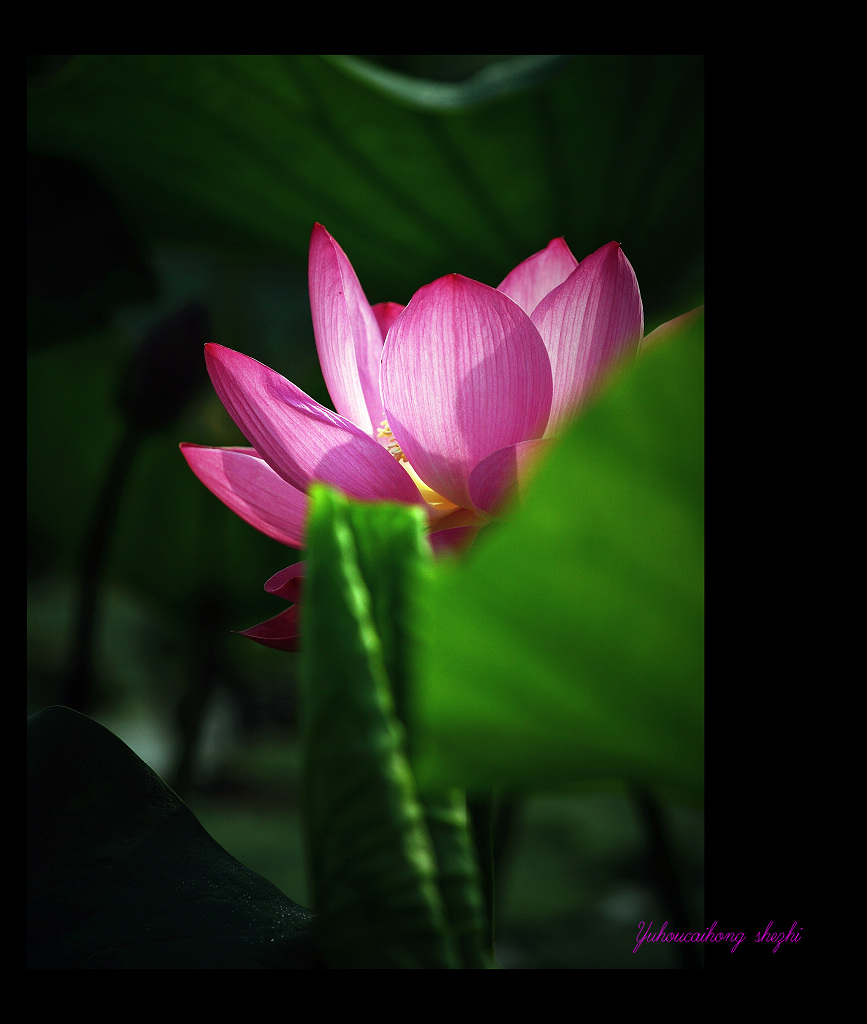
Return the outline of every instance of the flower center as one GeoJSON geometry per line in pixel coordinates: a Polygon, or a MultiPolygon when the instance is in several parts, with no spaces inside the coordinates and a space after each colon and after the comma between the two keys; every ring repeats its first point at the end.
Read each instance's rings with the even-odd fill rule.
{"type": "Polygon", "coordinates": [[[421,495],[425,501],[435,511],[441,515],[446,515],[458,508],[451,501],[439,494],[431,488],[421,479],[408,461],[385,419],[377,430],[377,437],[386,439],[386,449],[404,468],[418,488],[421,495]]]}
{"type": "Polygon", "coordinates": [[[385,419],[384,419],[377,431],[377,437],[387,439],[386,443],[386,447],[390,454],[403,464],[408,466],[408,462],[385,419]]]}

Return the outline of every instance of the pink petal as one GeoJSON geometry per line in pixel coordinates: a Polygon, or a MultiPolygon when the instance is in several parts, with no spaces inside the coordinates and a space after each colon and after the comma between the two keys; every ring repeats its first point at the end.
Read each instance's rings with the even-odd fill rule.
{"type": "Polygon", "coordinates": [[[299,620],[299,605],[293,605],[272,618],[262,623],[245,630],[237,631],[240,635],[245,636],[265,646],[282,651],[294,652],[298,650],[300,637],[299,620]]]}
{"type": "Polygon", "coordinates": [[[562,237],[551,240],[546,248],[529,257],[511,271],[497,288],[514,300],[530,315],[542,299],[569,276],[579,264],[562,237]]]}
{"type": "Polygon", "coordinates": [[[456,553],[467,547],[475,538],[482,524],[472,526],[459,527],[447,529],[429,534],[428,539],[435,557],[450,553],[456,553]]]}
{"type": "Polygon", "coordinates": [[[392,500],[405,503],[422,503],[418,490],[402,467],[382,446],[352,423],[322,406],[280,375],[252,358],[215,344],[207,344],[205,348],[207,366],[217,394],[241,431],[263,459],[288,483],[304,492],[314,480],[332,484],[350,496],[363,500],[392,500]]]}
{"type": "Polygon", "coordinates": [[[281,597],[290,602],[295,603],[299,601],[303,582],[306,572],[306,562],[298,562],[276,573],[265,583],[264,588],[266,592],[281,597]]]}
{"type": "Polygon", "coordinates": [[[643,330],[643,308],[635,273],[617,242],[611,242],[584,259],[565,281],[541,300],[531,317],[548,347],[554,377],[554,392],[548,433],[555,431],[597,387],[617,362],[637,352],[643,330]]]}
{"type": "Polygon", "coordinates": [[[248,523],[278,542],[294,547],[302,547],[308,500],[306,495],[282,479],[251,449],[209,447],[183,443],[180,448],[189,465],[200,481],[233,511],[248,523]]]}
{"type": "Polygon", "coordinates": [[[383,419],[379,389],[379,369],[384,335],[347,257],[339,245],[321,225],[315,224],[311,237],[308,274],[313,328],[321,366],[328,390],[337,411],[372,437],[383,419]]]}
{"type": "Polygon", "coordinates": [[[550,442],[544,440],[530,440],[495,451],[480,463],[470,474],[469,483],[470,494],[476,508],[492,515],[499,514],[504,505],[516,498],[534,469],[541,452],[550,442]]]}
{"type": "Polygon", "coordinates": [[[483,458],[500,448],[543,434],[548,418],[552,392],[551,368],[543,341],[527,315],[514,302],[495,289],[457,274],[446,276],[419,290],[392,326],[385,342],[382,369],[382,394],[389,426],[407,459],[421,479],[442,496],[467,509],[472,507],[467,485],[468,474],[483,458]]]}
{"type": "Polygon", "coordinates": [[[372,309],[380,328],[383,342],[389,329],[396,318],[402,312],[405,307],[399,303],[391,302],[384,302],[373,305],[372,309]]]}

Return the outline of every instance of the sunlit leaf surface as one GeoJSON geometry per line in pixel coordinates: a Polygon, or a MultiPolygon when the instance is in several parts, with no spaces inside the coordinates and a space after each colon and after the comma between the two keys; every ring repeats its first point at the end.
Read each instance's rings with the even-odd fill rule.
{"type": "Polygon", "coordinates": [[[417,722],[421,737],[420,780],[451,781],[477,789],[552,790],[589,780],[619,779],[701,800],[703,750],[703,320],[683,327],[679,337],[651,347],[576,421],[557,444],[508,524],[487,527],[466,559],[440,567],[425,622],[429,644],[423,655],[417,722]]]}

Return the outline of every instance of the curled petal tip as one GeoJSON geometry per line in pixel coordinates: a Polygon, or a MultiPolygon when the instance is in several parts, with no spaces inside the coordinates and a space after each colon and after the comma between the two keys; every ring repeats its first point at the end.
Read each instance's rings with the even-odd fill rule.
{"type": "Polygon", "coordinates": [[[287,652],[296,652],[299,648],[300,637],[298,607],[295,604],[272,618],[245,630],[233,631],[264,646],[277,650],[287,652]]]}
{"type": "Polygon", "coordinates": [[[306,562],[298,562],[280,571],[267,580],[264,586],[266,592],[283,598],[292,603],[297,603],[300,599],[303,581],[306,573],[306,562]]]}

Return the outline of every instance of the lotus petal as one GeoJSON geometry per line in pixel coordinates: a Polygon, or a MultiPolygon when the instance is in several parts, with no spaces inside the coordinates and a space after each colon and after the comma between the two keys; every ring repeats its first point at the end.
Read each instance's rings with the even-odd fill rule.
{"type": "Polygon", "coordinates": [[[379,388],[379,371],[384,334],[345,253],[323,226],[316,224],[313,230],[310,243],[308,272],[313,329],[323,375],[336,410],[372,437],[383,418],[379,388]]]}
{"type": "Polygon", "coordinates": [[[545,440],[529,440],[500,449],[484,459],[472,472],[469,479],[470,494],[476,508],[491,515],[498,515],[506,504],[514,499],[531,474],[542,451],[550,443],[545,440]]]}
{"type": "Polygon", "coordinates": [[[180,448],[187,462],[199,480],[226,505],[249,524],[280,543],[299,548],[303,545],[304,527],[308,509],[308,497],[280,477],[252,448],[221,448],[182,443],[180,448]]]}
{"type": "Polygon", "coordinates": [[[252,358],[218,345],[210,344],[205,347],[206,360],[211,379],[222,402],[246,438],[266,462],[286,481],[303,492],[315,480],[333,485],[352,497],[363,500],[390,500],[407,503],[421,503],[422,499],[410,478],[382,446],[352,423],[322,406],[280,375],[252,358]]]}
{"type": "Polygon", "coordinates": [[[291,652],[297,651],[300,637],[299,620],[299,605],[293,605],[272,618],[255,626],[237,632],[263,645],[280,651],[291,652]]]}
{"type": "Polygon", "coordinates": [[[483,458],[500,448],[542,435],[548,420],[553,389],[550,362],[544,343],[527,315],[502,292],[454,273],[420,289],[391,327],[384,348],[381,378],[383,400],[389,427],[406,458],[420,478],[442,497],[465,508],[472,508],[467,482],[470,472],[483,458]]]}
{"type": "Polygon", "coordinates": [[[542,250],[529,257],[512,270],[497,288],[518,303],[528,315],[532,314],[538,304],[545,296],[569,277],[579,264],[563,238],[555,238],[542,250]]]}
{"type": "Polygon", "coordinates": [[[299,601],[303,581],[306,571],[306,562],[298,562],[284,569],[275,574],[265,583],[264,588],[266,592],[281,597],[290,602],[295,603],[299,601]]]}
{"type": "Polygon", "coordinates": [[[637,352],[643,331],[643,307],[634,271],[617,242],[611,242],[584,259],[568,278],[541,301],[531,316],[548,348],[554,380],[554,391],[548,433],[554,433],[596,389],[604,376],[615,364],[637,352]]]}

